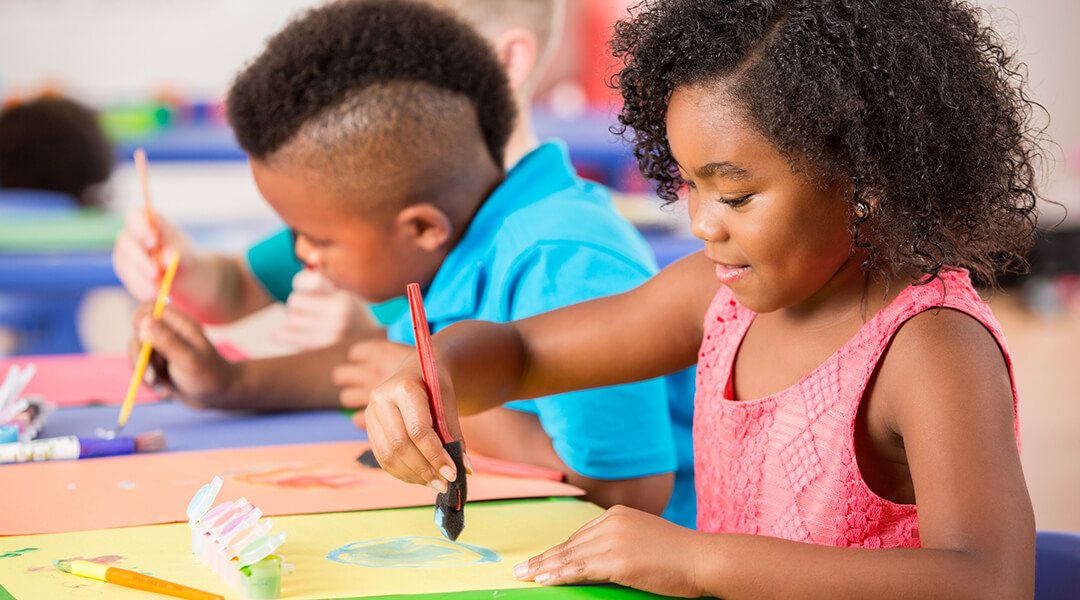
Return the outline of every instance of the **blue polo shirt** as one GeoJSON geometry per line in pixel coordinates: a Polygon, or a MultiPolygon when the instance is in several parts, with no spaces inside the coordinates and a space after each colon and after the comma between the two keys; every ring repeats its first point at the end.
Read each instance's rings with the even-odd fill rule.
{"type": "MultiPolygon", "coordinates": [[[[433,333],[460,320],[475,319],[502,322],[521,319],[567,305],[632,289],[658,271],[652,252],[636,229],[615,211],[606,187],[577,178],[562,142],[548,142],[524,157],[509,172],[506,179],[481,206],[459,243],[451,250],[424,295],[426,313],[433,333]]],[[[576,472],[595,479],[625,479],[676,471],[676,490],[665,516],[688,527],[695,526],[690,418],[693,400],[693,378],[684,372],[671,377],[509,403],[508,407],[536,414],[561,460],[576,472]],[[674,429],[673,416],[681,417],[674,429]]],[[[388,324],[387,336],[391,341],[416,344],[408,313],[388,324]]]]}

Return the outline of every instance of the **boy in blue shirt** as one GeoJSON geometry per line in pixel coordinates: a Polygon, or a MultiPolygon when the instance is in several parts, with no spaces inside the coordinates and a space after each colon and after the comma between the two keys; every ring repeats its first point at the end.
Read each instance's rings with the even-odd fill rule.
{"type": "MultiPolygon", "coordinates": [[[[504,70],[481,37],[451,15],[421,3],[376,1],[334,3],[307,13],[272,39],[265,52],[238,77],[229,95],[229,117],[241,144],[251,157],[253,175],[264,197],[296,234],[295,254],[329,280],[375,304],[400,296],[408,282],[420,282],[433,331],[467,317],[506,321],[637,286],[657,269],[641,236],[614,211],[605,188],[576,178],[561,144],[546,144],[524,156],[505,176],[501,168],[514,117],[514,105],[504,70]]],[[[655,380],[523,402],[514,407],[490,411],[463,425],[468,447],[487,455],[555,468],[586,490],[588,498],[607,507],[618,502],[659,513],[667,506],[677,461],[666,380],[655,380]]],[[[230,408],[292,409],[337,406],[338,390],[326,373],[340,358],[340,348],[233,364],[218,356],[192,319],[170,308],[159,323],[149,319],[144,306],[136,322],[168,364],[162,375],[178,397],[191,405],[230,408]]],[[[414,351],[408,314],[389,324],[386,340],[363,341],[350,350],[351,363],[339,368],[334,378],[361,396],[414,351]]],[[[680,495],[668,512],[683,523],[694,498],[680,495]]]]}

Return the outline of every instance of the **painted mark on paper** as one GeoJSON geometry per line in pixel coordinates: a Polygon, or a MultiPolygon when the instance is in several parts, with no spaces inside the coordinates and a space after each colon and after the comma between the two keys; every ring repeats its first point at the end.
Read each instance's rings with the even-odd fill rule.
{"type": "Polygon", "coordinates": [[[352,543],[333,550],[327,555],[328,559],[341,563],[376,568],[426,568],[471,565],[485,563],[501,562],[502,558],[498,552],[487,548],[430,537],[409,536],[405,537],[378,539],[352,543]]]}
{"type": "Polygon", "coordinates": [[[0,559],[18,557],[26,553],[39,550],[38,548],[29,547],[23,549],[8,551],[0,554],[0,559]]]}
{"type": "MultiPolygon", "coordinates": [[[[126,558],[119,555],[103,555],[94,557],[85,557],[81,556],[64,558],[60,560],[72,561],[79,560],[86,561],[109,566],[118,566],[126,558]]],[[[28,571],[33,572],[49,570],[54,570],[53,566],[50,565],[46,566],[28,569],[28,571]]]]}
{"type": "Polygon", "coordinates": [[[222,478],[227,478],[239,483],[271,486],[294,489],[328,488],[333,489],[347,489],[368,485],[360,471],[324,470],[321,465],[315,464],[292,463],[260,466],[247,469],[234,470],[221,474],[222,478]]]}

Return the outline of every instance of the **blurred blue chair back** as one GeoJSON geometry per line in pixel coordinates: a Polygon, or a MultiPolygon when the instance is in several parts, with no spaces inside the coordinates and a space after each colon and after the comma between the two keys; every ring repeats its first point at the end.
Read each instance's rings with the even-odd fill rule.
{"type": "Polygon", "coordinates": [[[58,213],[67,213],[79,207],[75,198],[65,193],[53,191],[7,188],[0,190],[0,217],[8,215],[32,215],[58,213]]]}
{"type": "MultiPolygon", "coordinates": [[[[0,327],[12,330],[16,336],[15,354],[40,354],[78,352],[82,350],[75,323],[75,314],[81,294],[73,297],[71,293],[31,293],[24,281],[9,281],[8,266],[25,258],[0,254],[0,261],[4,261],[5,280],[0,281],[0,327]]],[[[71,214],[79,208],[75,198],[65,193],[41,190],[5,188],[0,190],[0,220],[21,217],[47,217],[71,214]]]]}
{"type": "Polygon", "coordinates": [[[1080,598],[1080,534],[1060,531],[1038,531],[1036,538],[1036,577],[1035,600],[1068,600],[1080,598]]]}

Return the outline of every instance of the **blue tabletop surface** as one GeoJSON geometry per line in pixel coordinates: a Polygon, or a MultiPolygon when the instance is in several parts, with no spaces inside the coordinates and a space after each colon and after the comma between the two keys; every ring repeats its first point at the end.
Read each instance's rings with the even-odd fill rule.
{"type": "MultiPolygon", "coordinates": [[[[264,413],[192,409],[177,401],[165,401],[157,403],[136,405],[122,434],[135,436],[158,428],[164,433],[167,451],[183,451],[266,445],[277,445],[329,441],[367,440],[366,433],[356,428],[347,414],[340,410],[264,413]]],[[[51,415],[38,437],[51,437],[69,435],[94,437],[96,428],[110,429],[114,427],[120,410],[118,406],[93,405],[81,407],[62,407],[51,415]]]]}

